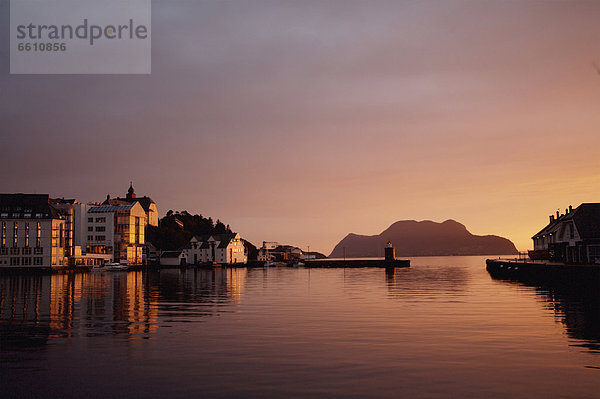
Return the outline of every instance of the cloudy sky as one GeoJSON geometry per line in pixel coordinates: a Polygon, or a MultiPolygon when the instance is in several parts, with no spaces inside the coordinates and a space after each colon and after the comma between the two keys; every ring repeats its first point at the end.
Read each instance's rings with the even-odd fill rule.
{"type": "Polygon", "coordinates": [[[138,194],[152,196],[163,215],[168,209],[184,210],[220,219],[257,245],[264,240],[289,243],[328,253],[346,233],[378,234],[396,220],[458,220],[475,234],[498,234],[513,240],[519,249],[529,249],[531,236],[548,221],[548,215],[571,204],[600,201],[600,74],[592,64],[600,64],[600,2],[486,1],[226,1],[152,1],[152,75],[10,75],[8,47],[9,1],[0,0],[0,186],[0,191],[44,193],[98,202],[108,194],[123,195],[132,180],[138,194]]]}

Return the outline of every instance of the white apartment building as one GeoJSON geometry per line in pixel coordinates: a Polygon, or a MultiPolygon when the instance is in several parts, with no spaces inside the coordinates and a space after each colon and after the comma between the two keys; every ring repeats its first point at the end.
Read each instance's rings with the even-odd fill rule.
{"type": "Polygon", "coordinates": [[[230,234],[217,234],[192,237],[188,246],[182,250],[182,256],[187,264],[215,263],[224,264],[246,263],[247,261],[244,244],[238,233],[232,233],[230,234]]]}
{"type": "Polygon", "coordinates": [[[65,218],[50,204],[48,195],[40,194],[0,194],[0,267],[59,267],[66,264],[65,242],[68,236],[65,218]]]}

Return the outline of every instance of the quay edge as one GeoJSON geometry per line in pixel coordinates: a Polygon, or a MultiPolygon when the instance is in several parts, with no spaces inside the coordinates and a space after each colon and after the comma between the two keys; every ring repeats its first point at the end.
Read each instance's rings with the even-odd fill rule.
{"type": "Polygon", "coordinates": [[[410,260],[406,259],[396,259],[392,260],[376,259],[368,259],[362,260],[358,259],[340,260],[318,259],[320,260],[309,260],[305,261],[305,267],[318,268],[366,268],[370,267],[375,268],[399,268],[410,267],[410,260]]]}
{"type": "Polygon", "coordinates": [[[522,260],[494,259],[486,259],[486,269],[493,278],[543,281],[544,280],[560,280],[564,281],[577,280],[582,278],[587,279],[591,278],[600,279],[600,264],[571,264],[522,260]]]}

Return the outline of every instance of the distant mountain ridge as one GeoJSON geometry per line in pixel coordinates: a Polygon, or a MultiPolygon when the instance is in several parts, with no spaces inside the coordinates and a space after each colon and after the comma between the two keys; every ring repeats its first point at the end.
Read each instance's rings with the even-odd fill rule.
{"type": "Polygon", "coordinates": [[[471,234],[464,225],[453,220],[447,220],[441,223],[426,221],[405,220],[396,222],[380,234],[371,236],[361,235],[350,233],[336,245],[329,257],[336,258],[345,257],[383,257],[383,249],[388,241],[391,241],[396,249],[396,256],[435,256],[517,254],[518,252],[514,244],[508,239],[493,235],[479,236],[471,234]]]}

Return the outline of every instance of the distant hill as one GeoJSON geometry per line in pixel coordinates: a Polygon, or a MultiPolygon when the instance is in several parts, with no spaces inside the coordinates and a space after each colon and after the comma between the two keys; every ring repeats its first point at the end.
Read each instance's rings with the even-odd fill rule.
{"type": "Polygon", "coordinates": [[[508,239],[493,235],[479,236],[471,234],[464,225],[453,220],[448,220],[442,223],[438,223],[430,221],[421,221],[408,220],[396,222],[379,235],[367,236],[350,233],[335,246],[329,257],[338,258],[344,256],[344,247],[346,257],[383,257],[383,249],[388,241],[391,241],[396,249],[396,256],[432,256],[517,254],[518,252],[514,244],[508,239]]]}

